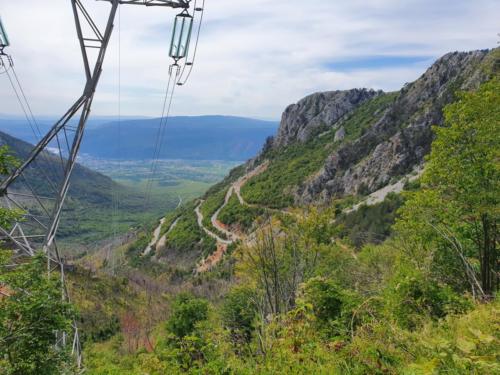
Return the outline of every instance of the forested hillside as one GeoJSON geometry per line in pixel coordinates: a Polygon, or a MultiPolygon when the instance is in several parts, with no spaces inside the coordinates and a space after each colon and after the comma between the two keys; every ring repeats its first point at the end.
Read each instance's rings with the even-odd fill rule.
{"type": "MultiPolygon", "coordinates": [[[[144,323],[149,314],[135,310],[132,323],[117,325],[113,336],[87,342],[86,351],[90,374],[130,373],[299,374],[423,374],[434,373],[475,374],[499,374],[500,323],[498,299],[498,221],[500,126],[500,82],[498,76],[499,50],[449,54],[436,62],[419,80],[394,93],[359,91],[316,94],[286,109],[277,138],[269,140],[260,155],[234,171],[199,200],[186,204],[164,218],[154,234],[145,233],[138,241],[117,251],[121,273],[138,284],[144,283],[147,295],[165,297],[165,308],[154,314],[156,324],[144,323]]],[[[103,272],[111,268],[97,255],[88,261],[103,272]]]]}
{"type": "Polygon", "coordinates": [[[259,226],[259,218],[279,214],[294,217],[285,211],[302,210],[312,204],[328,205],[335,208],[341,237],[353,237],[357,247],[367,242],[380,243],[390,235],[390,227],[394,222],[395,212],[403,200],[389,193],[399,193],[404,189],[413,189],[431,147],[434,125],[444,126],[443,107],[455,101],[460,90],[474,90],[491,76],[498,63],[498,49],[491,51],[477,51],[465,53],[450,53],[438,60],[416,81],[408,84],[400,92],[386,93],[378,91],[358,89],[314,94],[285,109],[276,138],[270,138],[258,156],[232,172],[226,179],[209,190],[200,201],[169,215],[173,219],[180,218],[180,222],[191,222],[192,226],[168,226],[174,221],[166,220],[161,230],[166,239],[158,247],[158,258],[179,252],[176,242],[179,237],[191,242],[190,249],[201,249],[189,254],[196,259],[216,250],[215,235],[223,242],[228,239],[227,226],[242,234],[249,234],[259,226]],[[209,232],[201,230],[199,235],[185,228],[196,228],[196,213],[194,209],[198,204],[204,226],[209,232]]]}
{"type": "MultiPolygon", "coordinates": [[[[136,226],[154,219],[163,211],[174,208],[179,200],[176,196],[164,197],[162,201],[154,199],[148,207],[144,206],[145,194],[141,191],[118,184],[108,177],[77,164],[75,167],[69,191],[69,198],[63,213],[64,218],[59,233],[60,239],[64,242],[71,242],[74,249],[78,248],[78,244],[88,245],[93,242],[105,239],[112,233],[111,225],[106,225],[112,220],[114,196],[120,196],[120,206],[117,210],[118,231],[125,234],[132,226],[136,226]]],[[[40,196],[46,196],[53,193],[54,184],[61,179],[62,173],[59,155],[48,153],[44,153],[42,158],[32,167],[27,172],[27,182],[30,188],[40,196]]],[[[25,160],[34,146],[0,131],[0,146],[8,146],[10,154],[19,160],[25,160]]],[[[14,189],[27,190],[26,186],[20,182],[13,186],[14,189]]]]}
{"type": "MultiPolygon", "coordinates": [[[[136,233],[128,244],[103,248],[69,268],[66,273],[74,306],[50,297],[59,286],[54,275],[40,288],[28,280],[44,266],[38,259],[0,277],[0,338],[7,337],[0,349],[0,371],[34,374],[50,360],[52,373],[70,372],[72,362],[64,351],[43,354],[53,329],[65,328],[68,311],[74,307],[82,333],[86,374],[485,374],[500,374],[500,329],[498,229],[500,186],[500,49],[485,51],[447,54],[430,67],[418,80],[393,93],[361,89],[313,94],[286,109],[276,137],[268,139],[260,155],[234,170],[201,198],[179,205],[150,230],[136,233]],[[30,333],[33,325],[29,314],[15,315],[26,302],[21,296],[54,312],[41,328],[44,340],[12,339],[12,325],[30,333]],[[16,294],[10,286],[22,285],[31,293],[16,294]],[[34,354],[26,360],[15,361],[27,351],[34,354]]],[[[16,213],[1,210],[0,219],[8,223],[16,213]]],[[[0,266],[6,266],[8,258],[1,258],[0,266]]]]}

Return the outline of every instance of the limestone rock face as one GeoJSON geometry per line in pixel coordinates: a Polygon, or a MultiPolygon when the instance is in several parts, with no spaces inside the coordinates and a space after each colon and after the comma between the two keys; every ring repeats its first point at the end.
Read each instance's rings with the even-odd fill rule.
{"type": "Polygon", "coordinates": [[[345,129],[342,125],[335,133],[334,142],[338,142],[344,140],[346,134],[345,129]]]}
{"type": "MultiPolygon", "coordinates": [[[[433,65],[416,81],[405,86],[381,119],[376,122],[358,139],[344,144],[328,157],[323,168],[296,190],[296,203],[301,204],[359,193],[370,193],[388,184],[391,179],[408,173],[424,162],[424,156],[429,153],[433,138],[432,125],[443,125],[443,107],[454,100],[456,90],[467,90],[476,88],[489,77],[481,67],[483,61],[488,55],[488,51],[476,51],[465,53],[450,53],[441,58],[433,65]]],[[[284,114],[286,119],[282,133],[289,134],[289,124],[303,123],[301,116],[299,122],[289,118],[295,107],[284,114]]],[[[320,98],[318,106],[322,107],[324,100],[320,98]]],[[[315,107],[314,103],[309,103],[310,109],[315,107]]],[[[299,140],[302,133],[297,132],[299,140]]],[[[358,95],[364,97],[360,92],[356,91],[358,95]]],[[[305,99],[308,102],[314,98],[305,99]]]]}
{"type": "MultiPolygon", "coordinates": [[[[354,194],[369,194],[389,184],[393,179],[402,177],[423,164],[424,158],[430,151],[433,138],[432,126],[444,124],[443,108],[455,100],[457,91],[475,89],[491,76],[491,66],[500,66],[498,60],[499,48],[492,51],[488,50],[449,53],[438,60],[418,79],[412,83],[406,84],[380,118],[379,116],[360,137],[353,141],[346,141],[343,123],[360,105],[384,93],[380,91],[365,89],[324,92],[311,95],[288,107],[283,114],[278,134],[266,143],[266,150],[273,148],[277,150],[296,142],[305,142],[327,131],[335,130],[335,142],[340,141],[340,145],[327,159],[323,167],[314,176],[305,176],[306,180],[294,189],[295,201],[297,205],[326,201],[336,197],[354,194]]],[[[261,160],[259,155],[255,161],[261,160]]]]}
{"type": "Polygon", "coordinates": [[[287,145],[296,141],[305,142],[322,130],[326,130],[336,126],[340,120],[349,114],[361,104],[383,92],[365,89],[354,89],[346,91],[336,91],[315,93],[288,107],[283,114],[279,130],[277,135],[274,140],[274,147],[282,147],[287,145]]]}

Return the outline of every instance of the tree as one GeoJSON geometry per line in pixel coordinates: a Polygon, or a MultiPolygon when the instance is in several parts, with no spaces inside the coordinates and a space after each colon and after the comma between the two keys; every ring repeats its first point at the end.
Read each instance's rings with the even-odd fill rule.
{"type": "Polygon", "coordinates": [[[321,211],[315,208],[311,208],[307,215],[301,216],[286,217],[279,221],[272,216],[266,224],[256,232],[255,239],[250,245],[242,246],[238,254],[240,258],[239,269],[241,276],[249,280],[256,288],[262,298],[258,304],[260,315],[266,317],[270,315],[275,316],[289,311],[294,308],[300,284],[313,276],[321,259],[332,240],[334,228],[331,224],[332,212],[328,210],[321,211]]]}
{"type": "Polygon", "coordinates": [[[3,176],[9,174],[11,170],[19,165],[19,163],[17,159],[12,155],[8,146],[1,146],[0,149],[0,176],[3,176]]]}
{"type": "MultiPolygon", "coordinates": [[[[58,275],[48,276],[46,269],[46,259],[41,253],[33,258],[24,258],[16,260],[19,264],[12,268],[14,261],[9,251],[0,249],[0,321],[0,372],[5,374],[22,375],[37,375],[60,374],[69,364],[68,353],[63,349],[54,347],[56,331],[70,331],[71,325],[72,308],[70,304],[61,300],[61,287],[58,275]]],[[[18,162],[10,153],[8,147],[0,147],[0,176],[8,174],[11,169],[16,166],[18,162]]],[[[0,225],[5,228],[9,227],[20,216],[20,212],[7,209],[0,207],[0,225]]]]}
{"type": "Polygon", "coordinates": [[[254,328],[254,322],[257,314],[256,301],[256,294],[254,290],[246,286],[234,287],[226,297],[223,305],[221,313],[224,325],[230,330],[232,340],[234,344],[245,343],[249,343],[251,339],[254,328]]]}
{"type": "MultiPolygon", "coordinates": [[[[11,155],[10,150],[7,146],[0,146],[0,181],[2,178],[2,176],[9,174],[11,170],[19,164],[17,159],[11,155]]],[[[0,227],[6,228],[19,217],[20,213],[18,210],[11,210],[0,206],[0,227]]]]}
{"type": "Polygon", "coordinates": [[[172,305],[172,313],[167,323],[167,329],[179,338],[183,338],[192,334],[198,322],[208,319],[208,303],[205,299],[197,298],[188,293],[180,293],[175,299],[172,305]]]}
{"type": "Polygon", "coordinates": [[[495,78],[481,86],[477,92],[468,92],[460,94],[460,100],[447,106],[444,111],[446,126],[433,128],[437,134],[422,178],[422,190],[412,195],[401,211],[402,219],[398,225],[398,230],[416,243],[420,243],[424,247],[438,249],[434,257],[443,257],[442,250],[449,250],[461,264],[473,294],[483,297],[491,296],[499,287],[498,228],[500,185],[500,78],[495,78]]]}
{"type": "Polygon", "coordinates": [[[28,259],[22,264],[5,272],[6,267],[11,261],[9,254],[3,253],[0,260],[0,283],[9,291],[6,296],[0,299],[0,372],[14,375],[37,375],[60,374],[69,362],[69,354],[62,348],[55,348],[55,331],[69,331],[71,327],[72,308],[70,304],[61,300],[61,286],[58,277],[48,277],[46,270],[46,258],[42,255],[28,259]]]}

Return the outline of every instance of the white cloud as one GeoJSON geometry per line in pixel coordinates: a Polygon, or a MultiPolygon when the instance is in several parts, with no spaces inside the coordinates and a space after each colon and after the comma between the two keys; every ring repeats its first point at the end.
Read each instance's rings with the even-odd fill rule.
{"type": "MultiPolygon", "coordinates": [[[[449,51],[494,47],[497,41],[499,2],[495,0],[406,0],[308,0],[255,0],[251,2],[232,0],[206,0],[206,23],[201,38],[197,64],[189,84],[179,89],[174,101],[173,115],[228,114],[278,118],[285,106],[314,91],[363,87],[391,90],[417,78],[426,66],[422,63],[391,67],[369,67],[348,71],[336,71],[325,64],[332,62],[374,56],[410,56],[436,58],[449,51]]],[[[74,29],[71,7],[69,0],[0,0],[0,13],[9,32],[12,44],[10,50],[35,112],[45,115],[62,113],[81,92],[84,81],[81,59],[74,29]]],[[[159,116],[170,61],[168,57],[171,23],[176,12],[170,9],[121,6],[121,39],[122,111],[124,115],[159,116]]],[[[94,114],[113,115],[117,114],[118,49],[118,28],[117,24],[94,105],[94,114]]],[[[18,113],[16,102],[4,74],[0,76],[0,113],[18,113]]],[[[82,0],[99,21],[104,22],[109,4],[92,0],[82,0]]]]}

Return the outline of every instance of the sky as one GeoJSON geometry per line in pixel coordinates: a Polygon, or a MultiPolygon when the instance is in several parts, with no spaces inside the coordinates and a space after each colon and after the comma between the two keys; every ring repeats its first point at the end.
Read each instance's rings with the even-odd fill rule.
{"type": "MultiPolygon", "coordinates": [[[[433,61],[447,52],[491,48],[498,46],[500,27],[500,0],[300,0],[205,0],[205,16],[194,70],[188,85],[177,88],[173,102],[172,115],[206,115],[213,114],[234,115],[278,120],[286,106],[314,92],[364,87],[392,91],[418,78],[433,61]]],[[[82,62],[69,0],[0,0],[0,16],[10,36],[11,46],[6,50],[14,59],[16,71],[36,116],[56,116],[64,113],[81,94],[85,82],[82,62]]],[[[122,116],[160,117],[170,62],[168,55],[173,21],[178,11],[168,8],[121,5],[91,114],[97,116],[116,116],[120,107],[122,116]]],[[[0,74],[0,114],[22,114],[5,74],[0,74]]],[[[95,0],[81,0],[100,25],[104,24],[110,7],[109,3],[95,0]]]]}

